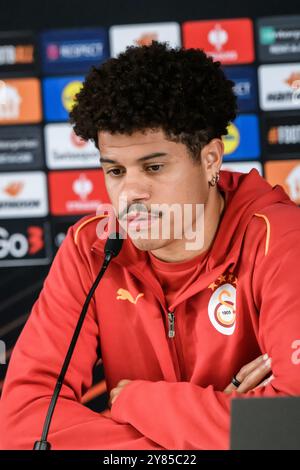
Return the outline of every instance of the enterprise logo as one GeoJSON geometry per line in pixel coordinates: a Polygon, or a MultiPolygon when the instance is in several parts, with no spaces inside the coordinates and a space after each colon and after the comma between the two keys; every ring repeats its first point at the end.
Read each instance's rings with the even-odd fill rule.
{"type": "Polygon", "coordinates": [[[46,216],[48,212],[48,203],[47,194],[46,175],[42,172],[36,171],[38,172],[30,172],[2,173],[0,176],[0,218],[18,218],[29,217],[46,216]]]}

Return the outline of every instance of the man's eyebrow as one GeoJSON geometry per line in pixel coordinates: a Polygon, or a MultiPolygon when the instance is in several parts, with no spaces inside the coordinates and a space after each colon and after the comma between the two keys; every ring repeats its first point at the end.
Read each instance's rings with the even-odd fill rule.
{"type": "MultiPolygon", "coordinates": [[[[157,152],[138,158],[137,161],[144,161],[157,157],[168,156],[168,154],[163,152],[157,152]]],[[[109,163],[118,164],[119,162],[117,161],[106,157],[100,156],[100,163],[109,163]]]]}

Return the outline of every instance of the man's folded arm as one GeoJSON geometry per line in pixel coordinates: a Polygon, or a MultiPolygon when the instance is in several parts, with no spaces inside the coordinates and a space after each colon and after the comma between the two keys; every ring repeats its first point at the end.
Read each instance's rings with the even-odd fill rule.
{"type": "Polygon", "coordinates": [[[111,411],[113,419],[121,423],[129,423],[146,436],[168,449],[228,449],[230,430],[230,403],[233,398],[291,396],[300,394],[300,299],[299,290],[300,268],[300,231],[294,231],[289,233],[274,246],[256,269],[253,281],[253,290],[259,313],[259,339],[262,351],[267,353],[272,359],[272,372],[275,378],[266,385],[242,394],[233,392],[230,396],[209,386],[205,388],[189,382],[168,383],[163,381],[153,382],[144,380],[134,381],[126,386],[113,403],[111,411]]]}
{"type": "MultiPolygon", "coordinates": [[[[74,242],[72,226],[54,260],[40,296],[34,305],[28,320],[13,350],[4,384],[0,405],[0,449],[32,449],[34,442],[40,439],[45,418],[50,400],[85,299],[94,280],[74,242]]],[[[92,411],[80,403],[82,397],[92,384],[93,368],[98,359],[99,343],[99,327],[95,317],[95,303],[92,299],[56,405],[48,437],[53,449],[159,449],[160,447],[142,435],[130,425],[116,423],[111,418],[92,411]]]]}

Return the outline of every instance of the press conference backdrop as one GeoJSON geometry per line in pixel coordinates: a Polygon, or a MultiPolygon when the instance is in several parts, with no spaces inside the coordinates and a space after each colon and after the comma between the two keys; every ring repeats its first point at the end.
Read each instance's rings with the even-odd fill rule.
{"type": "MultiPolygon", "coordinates": [[[[34,24],[29,16],[20,29],[20,18],[15,29],[5,27],[0,34],[0,277],[1,287],[0,310],[0,391],[13,347],[28,317],[31,308],[40,291],[56,251],[61,243],[69,226],[85,214],[93,213],[101,202],[108,202],[97,148],[75,136],[68,122],[68,114],[72,107],[74,96],[79,90],[85,75],[92,65],[99,65],[109,57],[117,55],[129,45],[149,44],[153,40],[168,41],[170,45],[201,48],[223,64],[227,76],[235,82],[235,92],[238,99],[239,115],[229,127],[228,134],[224,139],[225,149],[223,169],[247,172],[254,167],[273,185],[280,184],[296,203],[300,203],[300,16],[293,14],[285,15],[281,5],[280,15],[259,17],[259,3],[251,16],[239,15],[239,7],[230,8],[230,1],[226,8],[220,4],[215,18],[209,13],[208,17],[203,16],[205,8],[192,9],[194,16],[187,10],[174,22],[174,12],[170,12],[170,19],[162,17],[156,21],[147,21],[147,7],[133,15],[134,21],[123,22],[118,12],[119,24],[115,23],[112,10],[103,23],[92,15],[86,26],[77,27],[74,10],[71,23],[66,20],[65,26],[54,30],[48,22],[34,24]],[[35,25],[28,31],[28,24],[35,25]]],[[[101,360],[94,371],[94,384],[82,402],[98,412],[105,407],[107,397],[101,360]]],[[[50,20],[54,26],[57,12],[53,11],[50,20]]]]}

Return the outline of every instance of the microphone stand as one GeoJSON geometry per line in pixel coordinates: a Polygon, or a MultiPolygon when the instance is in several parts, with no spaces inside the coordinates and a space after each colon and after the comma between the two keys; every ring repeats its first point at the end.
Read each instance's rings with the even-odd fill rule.
{"type": "Polygon", "coordinates": [[[49,441],[47,441],[48,434],[52,418],[58,397],[70,362],[87,312],[89,304],[96,289],[108,266],[112,258],[118,255],[122,247],[123,239],[119,238],[120,234],[119,233],[115,233],[107,239],[104,250],[105,256],[101,269],[94,282],[89,292],[84,304],[78,321],[67,353],[57,380],[55,388],[50,402],[45,420],[41,438],[40,440],[35,442],[34,445],[33,450],[51,450],[51,445],[49,441]]]}

